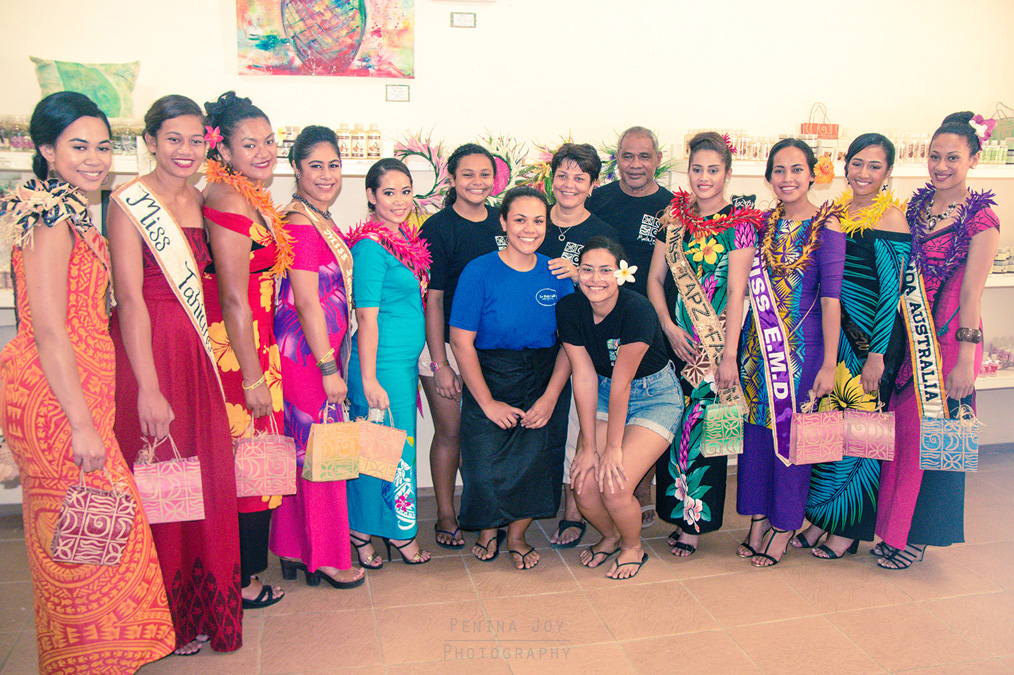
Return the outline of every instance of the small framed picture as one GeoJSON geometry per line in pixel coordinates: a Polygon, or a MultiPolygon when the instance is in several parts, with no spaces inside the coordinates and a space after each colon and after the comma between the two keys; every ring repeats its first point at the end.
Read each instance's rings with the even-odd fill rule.
{"type": "Polygon", "coordinates": [[[387,84],[385,88],[386,102],[410,102],[410,85],[404,84],[387,84]]]}

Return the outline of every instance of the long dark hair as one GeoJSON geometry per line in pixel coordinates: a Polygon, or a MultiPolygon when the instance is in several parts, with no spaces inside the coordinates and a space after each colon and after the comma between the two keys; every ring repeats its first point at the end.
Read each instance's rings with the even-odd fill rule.
{"type": "Polygon", "coordinates": [[[32,165],[33,172],[41,180],[46,180],[49,172],[48,162],[42,155],[39,148],[44,145],[55,146],[57,139],[69,126],[82,117],[94,117],[102,120],[111,136],[110,126],[106,116],[90,98],[77,92],[63,91],[48,95],[37,104],[30,120],[29,131],[31,139],[36,148],[32,165]]]}
{"type": "MultiPolygon", "coordinates": [[[[454,178],[461,160],[466,157],[474,155],[483,155],[490,161],[494,176],[496,173],[496,163],[492,154],[485,148],[475,143],[467,143],[458,147],[451,155],[448,160],[447,167],[448,173],[454,178]]],[[[457,187],[448,190],[444,199],[443,207],[446,208],[454,204],[457,198],[457,187]]]]}

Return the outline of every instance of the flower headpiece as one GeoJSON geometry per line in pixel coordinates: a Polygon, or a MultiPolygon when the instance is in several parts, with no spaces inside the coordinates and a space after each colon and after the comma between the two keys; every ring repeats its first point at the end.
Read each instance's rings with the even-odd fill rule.
{"type": "Polygon", "coordinates": [[[996,120],[992,118],[988,119],[984,119],[982,115],[977,114],[968,122],[975,132],[981,143],[983,143],[989,139],[997,124],[996,120]]]}
{"type": "Polygon", "coordinates": [[[625,282],[635,283],[634,273],[638,271],[638,266],[628,266],[628,261],[622,260],[619,265],[619,269],[613,272],[613,276],[616,278],[618,286],[622,286],[625,282]]]}
{"type": "Polygon", "coordinates": [[[737,149],[733,143],[729,134],[727,133],[722,134],[722,138],[726,145],[730,153],[734,155],[737,154],[737,149]]]}
{"type": "Polygon", "coordinates": [[[835,175],[833,162],[829,153],[824,153],[817,161],[814,171],[816,184],[827,184],[831,183],[835,175]]]}
{"type": "Polygon", "coordinates": [[[218,143],[221,143],[224,139],[220,132],[220,127],[216,126],[214,128],[210,126],[206,126],[206,133],[203,139],[207,142],[210,149],[214,149],[218,143]]]}

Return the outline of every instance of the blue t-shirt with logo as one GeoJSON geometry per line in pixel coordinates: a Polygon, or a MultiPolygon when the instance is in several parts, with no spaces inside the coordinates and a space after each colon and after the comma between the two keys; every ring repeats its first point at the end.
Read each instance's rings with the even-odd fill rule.
{"type": "Polygon", "coordinates": [[[496,251],[476,258],[465,267],[460,276],[454,297],[450,318],[450,326],[476,332],[475,348],[480,349],[506,349],[515,350],[550,347],[556,343],[556,304],[559,299],[573,292],[573,284],[569,278],[557,279],[549,270],[549,258],[537,253],[537,263],[532,270],[525,272],[516,271],[504,263],[496,251]]]}

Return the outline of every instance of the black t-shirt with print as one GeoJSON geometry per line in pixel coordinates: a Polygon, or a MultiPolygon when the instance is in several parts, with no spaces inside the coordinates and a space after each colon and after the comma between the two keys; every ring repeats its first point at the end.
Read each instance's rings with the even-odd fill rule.
{"type": "Polygon", "coordinates": [[[673,193],[660,186],[655,193],[641,197],[633,197],[622,191],[619,180],[595,189],[586,204],[586,208],[617,229],[619,242],[629,256],[628,264],[638,266],[634,283],[629,285],[630,289],[646,296],[646,283],[661,215],[673,198],[673,193]]]}
{"type": "Polygon", "coordinates": [[[546,235],[537,252],[547,256],[551,259],[563,257],[577,266],[581,251],[588,240],[597,235],[605,235],[617,241],[618,233],[614,227],[590,212],[588,218],[576,225],[566,228],[557,227],[551,220],[547,220],[546,235]]]}
{"type": "Polygon", "coordinates": [[[586,348],[598,374],[610,379],[620,345],[639,342],[647,344],[648,348],[637,369],[635,379],[654,374],[665,368],[670,359],[665,347],[665,339],[653,307],[645,297],[622,286],[619,290],[616,306],[600,323],[595,323],[590,301],[582,293],[575,293],[560,299],[556,306],[558,331],[562,342],[586,348]]]}
{"type": "Polygon", "coordinates": [[[432,259],[428,289],[444,291],[445,340],[449,340],[449,321],[454,294],[462,271],[468,263],[482,255],[501,249],[507,244],[497,211],[487,205],[487,216],[484,221],[474,222],[462,217],[451,207],[447,207],[424,221],[421,230],[421,237],[427,241],[432,259]]]}

